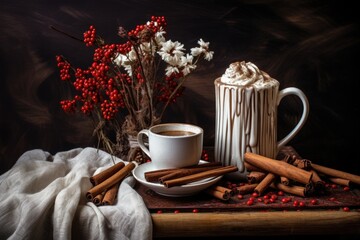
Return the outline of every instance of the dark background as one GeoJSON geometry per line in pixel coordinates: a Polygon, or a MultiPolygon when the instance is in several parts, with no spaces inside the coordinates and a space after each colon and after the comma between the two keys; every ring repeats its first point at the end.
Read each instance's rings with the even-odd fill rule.
{"type": "MultiPolygon", "coordinates": [[[[128,29],[144,23],[153,15],[164,15],[168,23],[168,38],[182,42],[187,50],[196,46],[199,37],[209,42],[211,48],[215,53],[212,61],[201,66],[187,81],[184,95],[177,103],[169,108],[163,121],[181,121],[201,125],[205,131],[205,146],[214,145],[215,110],[213,81],[222,74],[230,63],[239,60],[250,61],[280,81],[282,88],[293,86],[302,89],[309,99],[310,112],[307,122],[301,131],[289,144],[295,147],[301,156],[319,164],[359,174],[359,110],[359,79],[358,75],[359,33],[358,11],[352,1],[276,1],[272,0],[204,1],[129,0],[125,1],[106,0],[102,1],[7,1],[1,0],[0,9],[0,173],[8,171],[22,153],[31,149],[40,148],[53,153],[77,147],[93,146],[92,125],[88,119],[66,115],[59,109],[58,101],[68,94],[68,88],[60,81],[55,59],[55,55],[62,54],[79,66],[88,66],[90,59],[90,52],[83,44],[49,29],[51,25],[80,38],[89,25],[94,25],[107,42],[115,42],[120,40],[117,36],[117,28],[121,25],[128,29]]],[[[301,102],[294,97],[288,97],[279,106],[279,138],[291,130],[300,117],[301,102]]]]}

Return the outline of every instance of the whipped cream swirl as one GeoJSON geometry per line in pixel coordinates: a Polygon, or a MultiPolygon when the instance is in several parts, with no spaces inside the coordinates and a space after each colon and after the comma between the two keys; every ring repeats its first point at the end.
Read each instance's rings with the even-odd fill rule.
{"type": "Polygon", "coordinates": [[[245,87],[249,86],[253,86],[259,88],[265,88],[280,84],[279,82],[269,76],[266,72],[259,70],[257,66],[250,62],[241,61],[235,62],[230,64],[221,78],[221,82],[245,87]]]}

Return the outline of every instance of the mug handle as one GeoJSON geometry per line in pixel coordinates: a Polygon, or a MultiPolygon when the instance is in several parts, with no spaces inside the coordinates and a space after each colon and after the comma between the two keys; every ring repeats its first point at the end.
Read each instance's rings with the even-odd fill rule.
{"type": "Polygon", "coordinates": [[[138,131],[137,138],[137,139],[139,146],[144,153],[149,157],[150,157],[150,152],[148,148],[148,146],[147,148],[144,142],[142,134],[143,135],[145,135],[149,137],[149,130],[145,129],[144,129],[139,132],[138,131]]]}
{"type": "Polygon", "coordinates": [[[297,96],[301,99],[303,106],[303,110],[302,115],[299,121],[292,131],[286,136],[278,142],[278,148],[280,148],[289,142],[300,130],[303,126],[308,116],[309,112],[309,104],[307,98],[303,92],[299,89],[294,87],[290,87],[284,89],[279,92],[277,105],[278,104],[279,105],[281,100],[286,96],[288,95],[292,95],[292,94],[297,96]]]}

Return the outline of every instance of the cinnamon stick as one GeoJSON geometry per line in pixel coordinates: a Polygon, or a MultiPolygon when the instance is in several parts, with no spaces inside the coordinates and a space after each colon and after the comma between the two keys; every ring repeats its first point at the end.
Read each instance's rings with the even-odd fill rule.
{"type": "Polygon", "coordinates": [[[311,161],[310,161],[306,159],[300,159],[297,158],[293,161],[292,165],[293,165],[299,168],[307,170],[311,169],[311,161]]]}
{"type": "Polygon", "coordinates": [[[102,205],[113,205],[117,196],[120,183],[121,182],[118,182],[105,192],[102,202],[102,205]]]}
{"type": "Polygon", "coordinates": [[[90,189],[86,194],[86,198],[92,201],[95,196],[107,190],[117,183],[121,181],[135,168],[136,164],[137,163],[131,162],[129,162],[126,166],[122,168],[117,172],[110,177],[108,178],[104,181],[90,189]]]}
{"type": "Polygon", "coordinates": [[[290,184],[290,180],[286,177],[282,176],[280,176],[280,182],[285,185],[289,185],[290,184]]]}
{"type": "Polygon", "coordinates": [[[226,174],[227,173],[238,171],[238,168],[235,166],[225,166],[219,168],[206,171],[178,178],[164,181],[163,183],[165,187],[169,188],[175,186],[177,186],[193,182],[211,177],[215,177],[226,174]]]}
{"type": "Polygon", "coordinates": [[[316,164],[312,163],[311,165],[313,169],[320,173],[321,173],[328,176],[346,179],[358,185],[360,185],[360,176],[346,172],[334,169],[316,164]]]}
{"type": "Polygon", "coordinates": [[[324,182],[317,173],[314,169],[311,169],[308,171],[312,172],[313,176],[312,177],[312,182],[314,183],[315,189],[316,190],[321,190],[325,189],[325,185],[324,182]]]}
{"type": "Polygon", "coordinates": [[[177,178],[191,175],[197,173],[203,172],[214,169],[221,168],[221,166],[212,166],[208,167],[204,167],[192,168],[187,169],[185,168],[181,168],[175,171],[165,175],[159,178],[158,181],[163,184],[164,182],[165,181],[177,178]]]}
{"type": "MultiPolygon", "coordinates": [[[[285,155],[282,159],[281,161],[283,161],[287,163],[291,164],[293,163],[293,159],[291,158],[289,154],[285,154],[285,155]]],[[[285,185],[289,185],[290,183],[290,182],[289,178],[288,178],[284,176],[280,176],[280,182],[285,185]]]]}
{"type": "Polygon", "coordinates": [[[253,183],[255,184],[247,184],[237,187],[236,188],[238,194],[243,194],[252,193],[254,190],[258,185],[258,183],[253,183]]]}
{"type": "Polygon", "coordinates": [[[332,177],[327,178],[333,183],[344,186],[349,186],[351,185],[351,181],[347,179],[332,177]]]}
{"type": "Polygon", "coordinates": [[[144,178],[145,176],[146,181],[151,182],[158,182],[160,178],[168,174],[173,173],[179,170],[180,169],[193,169],[209,167],[216,166],[221,166],[221,163],[219,162],[206,162],[208,163],[201,164],[194,166],[187,167],[183,168],[172,168],[164,169],[149,171],[144,173],[144,178]]]}
{"type": "Polygon", "coordinates": [[[272,183],[270,186],[273,188],[286,192],[292,194],[300,196],[305,197],[307,196],[307,192],[305,187],[295,185],[289,186],[283,185],[285,184],[277,183],[272,183]]]}
{"type": "Polygon", "coordinates": [[[263,172],[264,170],[260,168],[254,166],[247,162],[244,162],[244,165],[247,171],[250,172],[252,171],[263,172]]]}
{"type": "Polygon", "coordinates": [[[262,194],[270,185],[275,179],[276,177],[276,175],[272,173],[268,173],[262,181],[255,187],[254,192],[258,193],[259,195],[263,195],[262,194]]]}
{"type": "Polygon", "coordinates": [[[233,190],[219,185],[217,185],[211,188],[217,191],[219,191],[223,193],[227,193],[231,196],[233,196],[235,194],[233,190]]]}
{"type": "Polygon", "coordinates": [[[323,182],[319,175],[317,173],[314,169],[312,169],[308,171],[312,172],[313,175],[312,180],[314,183],[319,182],[323,182]]]}
{"type": "Polygon", "coordinates": [[[93,185],[94,186],[102,182],[114,174],[126,165],[125,164],[124,162],[119,162],[101,172],[91,177],[90,176],[90,181],[93,185]]]}
{"type": "Polygon", "coordinates": [[[104,196],[104,192],[102,193],[101,193],[95,196],[93,200],[93,203],[97,206],[99,206],[100,205],[102,201],[104,196]]]}
{"type": "Polygon", "coordinates": [[[246,152],[244,155],[244,160],[249,163],[264,170],[265,171],[272,173],[276,175],[283,176],[298,182],[306,184],[310,182],[312,177],[312,173],[302,169],[296,167],[288,163],[273,159],[269,158],[256,154],[250,152],[246,152]]]}
{"type": "Polygon", "coordinates": [[[225,200],[225,201],[230,199],[231,195],[229,191],[222,191],[224,190],[220,188],[218,188],[222,186],[218,186],[214,187],[211,187],[205,190],[205,192],[212,196],[221,200],[225,200]]]}
{"type": "Polygon", "coordinates": [[[146,180],[146,181],[151,182],[158,182],[160,177],[164,176],[168,174],[176,172],[179,169],[160,169],[162,170],[157,170],[146,172],[145,171],[144,176],[146,180]]]}
{"type": "Polygon", "coordinates": [[[258,183],[263,179],[264,179],[267,174],[264,172],[255,171],[251,171],[247,176],[248,183],[252,184],[253,183],[258,183]]]}

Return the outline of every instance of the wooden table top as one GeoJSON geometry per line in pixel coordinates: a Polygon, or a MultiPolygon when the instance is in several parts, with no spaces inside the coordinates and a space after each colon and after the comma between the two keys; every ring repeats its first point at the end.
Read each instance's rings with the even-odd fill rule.
{"type": "Polygon", "coordinates": [[[143,198],[150,212],[153,222],[153,234],[155,238],[205,237],[270,236],[302,236],[323,235],[330,236],[334,235],[341,236],[360,236],[360,189],[356,188],[345,192],[341,186],[327,189],[326,194],[307,198],[291,196],[292,201],[296,200],[307,202],[304,208],[294,207],[292,202],[284,204],[279,199],[275,203],[267,204],[260,202],[250,206],[246,205],[246,198],[239,200],[235,196],[226,202],[204,194],[187,197],[168,197],[160,195],[138,183],[135,188],[143,198]],[[317,198],[317,204],[313,205],[309,203],[312,198],[317,198]],[[193,212],[194,208],[198,212],[193,212]]]}
{"type": "Polygon", "coordinates": [[[205,237],[236,236],[276,236],[299,235],[360,235],[360,210],[347,212],[340,210],[307,210],[305,211],[286,211],[264,212],[254,212],[250,211],[238,212],[217,212],[195,213],[152,213],[153,227],[153,234],[155,238],[170,237],[205,237]]]}

